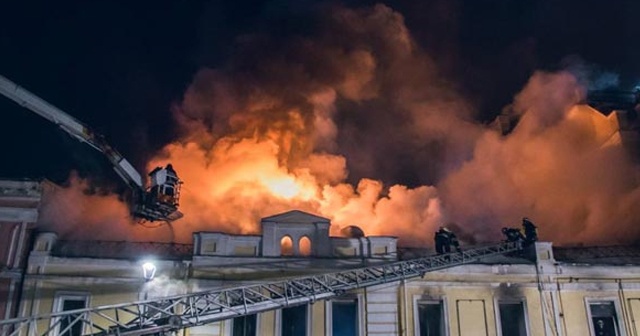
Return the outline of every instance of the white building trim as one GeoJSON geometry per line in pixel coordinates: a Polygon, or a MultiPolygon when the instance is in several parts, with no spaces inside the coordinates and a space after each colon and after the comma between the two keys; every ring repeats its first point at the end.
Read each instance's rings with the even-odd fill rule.
{"type": "MultiPolygon", "coordinates": [[[[310,304],[305,304],[300,306],[306,306],[306,330],[305,335],[311,335],[312,331],[312,310],[310,304]]],[[[282,309],[275,310],[275,321],[274,325],[275,329],[275,335],[277,336],[282,335],[282,309]]],[[[294,309],[297,307],[288,307],[294,309]]]]}
{"type": "MultiPolygon", "coordinates": [[[[90,307],[90,298],[91,296],[89,292],[65,291],[58,291],[55,295],[52,308],[53,312],[62,312],[64,307],[64,302],[67,300],[73,300],[84,301],[84,308],[90,307]]],[[[60,327],[59,325],[55,327],[55,333],[56,335],[60,334],[60,327]]],[[[52,319],[50,322],[50,326],[52,326],[58,322],[58,319],[52,319]]],[[[88,331],[83,328],[82,333],[86,333],[88,331]]]]}
{"type": "Polygon", "coordinates": [[[364,317],[365,305],[364,298],[363,294],[357,294],[355,295],[350,295],[329,300],[325,301],[325,336],[333,336],[333,332],[332,328],[333,322],[333,302],[349,302],[356,301],[357,313],[357,336],[365,336],[365,324],[364,317]]]}
{"type": "Polygon", "coordinates": [[[494,300],[494,313],[497,332],[497,336],[511,336],[509,335],[502,335],[502,317],[500,313],[500,303],[513,304],[521,304],[523,308],[523,316],[525,323],[525,330],[527,336],[531,335],[529,317],[526,298],[524,297],[511,297],[507,298],[495,297],[494,300]]]}
{"type": "Polygon", "coordinates": [[[413,313],[414,335],[420,335],[419,310],[418,308],[419,304],[442,304],[444,326],[445,334],[444,336],[449,336],[451,331],[449,330],[451,329],[448,311],[448,304],[446,296],[428,297],[423,296],[425,295],[414,295],[412,300],[413,302],[413,313]]]}
{"type": "Polygon", "coordinates": [[[615,310],[618,336],[627,336],[625,321],[622,315],[622,310],[619,301],[617,297],[609,296],[604,297],[586,297],[584,298],[586,314],[587,314],[587,322],[589,326],[590,335],[597,336],[593,327],[592,319],[592,315],[590,306],[591,304],[606,303],[613,303],[615,310]]]}

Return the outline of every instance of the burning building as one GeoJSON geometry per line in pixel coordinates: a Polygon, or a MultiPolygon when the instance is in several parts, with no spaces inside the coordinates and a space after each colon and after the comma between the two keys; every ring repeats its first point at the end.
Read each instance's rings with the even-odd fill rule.
{"type": "MultiPolygon", "coordinates": [[[[448,265],[457,257],[427,259],[451,267],[344,292],[335,290],[330,298],[312,295],[289,302],[290,296],[270,287],[251,292],[262,300],[284,298],[286,302],[244,315],[201,325],[183,332],[196,335],[339,335],[425,335],[594,335],[599,327],[616,336],[636,330],[638,290],[636,251],[632,249],[567,247],[577,244],[600,245],[637,243],[640,194],[636,156],[639,142],[636,105],[608,113],[585,105],[589,84],[573,71],[536,72],[492,126],[478,120],[474,109],[451,84],[441,78],[433,58],[415,43],[400,14],[383,5],[360,9],[332,8],[317,19],[319,31],[283,40],[262,32],[242,37],[230,65],[199,70],[181,100],[172,108],[179,135],[151,158],[148,169],[173,165],[183,181],[180,204],[184,217],[170,225],[144,226],[130,219],[129,210],[118,194],[95,191],[92,181],[71,174],[65,187],[44,183],[26,187],[7,180],[6,206],[0,209],[7,248],[3,253],[4,318],[17,318],[17,325],[41,314],[60,313],[70,318],[45,317],[34,322],[39,330],[88,332],[89,324],[73,324],[98,309],[135,303],[167,318],[158,325],[180,329],[183,315],[158,303],[163,297],[183,298],[194,292],[238,286],[253,291],[256,284],[297,277],[366,268],[373,279],[381,276],[370,269],[399,259],[404,268],[406,255],[429,256],[434,230],[444,224],[456,230],[464,247],[501,241],[500,230],[526,215],[537,220],[542,241],[524,254],[501,256],[466,265],[448,265]],[[13,197],[32,187],[42,191],[17,201],[13,197]],[[27,233],[36,221],[38,232],[30,245],[27,233]],[[140,269],[144,260],[154,257],[157,266],[140,269]],[[397,246],[422,248],[410,253],[397,246]],[[63,311],[85,309],[74,315],[63,311]]],[[[297,292],[309,290],[297,282],[297,292]]],[[[131,310],[123,318],[135,319],[131,310]]],[[[95,326],[109,327],[105,320],[95,326]]]]}
{"type": "MultiPolygon", "coordinates": [[[[236,235],[217,232],[195,232],[191,244],[147,242],[63,240],[54,232],[39,232],[21,258],[25,261],[21,267],[3,270],[2,276],[17,279],[9,287],[8,309],[0,328],[3,332],[78,335],[104,332],[141,334],[172,330],[184,335],[563,335],[608,333],[612,335],[632,334],[638,320],[640,251],[633,247],[553,247],[551,243],[538,242],[524,250],[501,249],[463,246],[463,251],[437,256],[429,249],[405,249],[397,246],[397,238],[385,236],[331,237],[329,219],[297,210],[262,218],[260,235],[236,235]]],[[[25,243],[23,234],[3,235],[9,247],[25,243]]],[[[13,183],[2,200],[13,199],[24,186],[13,183]]],[[[5,218],[13,210],[1,208],[5,218]]],[[[34,219],[30,217],[20,221],[28,224],[34,219]]],[[[27,185],[31,189],[38,184],[27,185]]]]}
{"type": "Polygon", "coordinates": [[[590,83],[577,71],[536,71],[499,118],[500,130],[479,119],[477,110],[441,75],[434,59],[414,41],[401,14],[384,5],[355,9],[331,6],[316,17],[318,30],[284,39],[264,31],[242,37],[227,64],[198,70],[181,100],[172,107],[177,136],[150,157],[147,171],[171,163],[184,181],[180,204],[185,215],[175,226],[143,231],[128,219],[126,207],[117,195],[98,192],[87,196],[86,189],[95,188],[91,180],[71,175],[67,184],[43,206],[43,226],[75,239],[99,235],[106,240],[138,239],[152,235],[156,241],[188,243],[194,231],[216,230],[236,234],[259,234],[259,218],[296,208],[330,218],[334,235],[354,224],[368,234],[397,236],[403,245],[431,245],[431,233],[444,223],[458,227],[467,243],[499,240],[499,229],[527,216],[548,224],[540,227],[542,237],[552,237],[557,244],[634,243],[640,235],[637,229],[638,169],[632,153],[637,149],[637,123],[632,109],[608,114],[579,105],[586,100],[590,83]],[[615,230],[602,223],[615,223],[615,230]]]}

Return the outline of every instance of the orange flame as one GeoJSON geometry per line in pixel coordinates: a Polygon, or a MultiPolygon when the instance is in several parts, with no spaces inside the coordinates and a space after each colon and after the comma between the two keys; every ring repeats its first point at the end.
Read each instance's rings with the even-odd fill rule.
{"type": "MultiPolygon", "coordinates": [[[[354,225],[361,227],[366,235],[397,235],[408,245],[430,245],[436,227],[453,221],[463,241],[500,239],[500,226],[517,226],[521,217],[528,216],[539,224],[540,237],[557,243],[630,241],[640,237],[638,169],[625,155],[617,121],[590,109],[574,108],[582,89],[570,73],[535,73],[514,100],[513,109],[520,122],[510,135],[504,136],[472,120],[472,109],[436,75],[434,62],[414,44],[401,15],[383,5],[358,10],[338,8],[327,15],[327,29],[311,39],[299,37],[277,52],[265,47],[263,37],[245,40],[247,62],[219,70],[199,70],[174,115],[183,133],[179,140],[167,146],[149,163],[148,169],[171,163],[184,181],[180,209],[186,216],[173,224],[173,236],[159,230],[154,238],[190,242],[192,231],[222,231],[230,233],[259,233],[259,218],[294,209],[311,212],[332,219],[332,234],[338,235],[342,228],[354,225]],[[410,174],[421,176],[424,165],[442,159],[448,159],[423,180],[435,181],[433,186],[384,185],[378,178],[377,164],[406,167],[410,174]],[[351,167],[359,167],[362,178],[355,186],[347,182],[347,158],[351,167]],[[400,150],[405,156],[394,155],[400,150]]],[[[71,207],[54,215],[75,222],[103,223],[92,210],[100,200],[82,203],[77,188],[70,188],[68,199],[86,207],[82,212],[71,207]]],[[[100,215],[122,224],[106,226],[125,232],[133,226],[117,211],[100,215]]],[[[113,197],[100,209],[122,209],[113,197]]]]}
{"type": "Polygon", "coordinates": [[[424,242],[429,235],[429,227],[435,226],[441,215],[434,188],[422,187],[415,189],[399,186],[391,187],[388,196],[384,196],[382,183],[371,180],[362,180],[356,189],[345,183],[331,184],[318,182],[334,179],[344,168],[344,158],[325,154],[318,157],[312,155],[298,167],[288,169],[278,164],[278,147],[270,140],[243,139],[230,144],[224,139],[219,141],[208,151],[193,143],[182,145],[175,144],[165,147],[164,159],[152,161],[150,167],[172,163],[184,181],[181,209],[186,216],[174,224],[177,237],[186,241],[192,232],[200,230],[220,230],[232,233],[259,233],[259,218],[296,208],[332,219],[332,233],[337,234],[341,228],[350,225],[360,225],[368,235],[379,234],[393,235],[399,233],[417,237],[424,242]],[[413,227],[422,223],[425,228],[423,232],[415,233],[413,227]]]}

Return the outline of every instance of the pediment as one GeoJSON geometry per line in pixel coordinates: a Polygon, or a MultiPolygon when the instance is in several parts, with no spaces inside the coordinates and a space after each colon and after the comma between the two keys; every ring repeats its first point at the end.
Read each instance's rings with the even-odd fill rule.
{"type": "Polygon", "coordinates": [[[283,223],[290,223],[311,224],[321,222],[330,222],[329,219],[298,210],[290,211],[263,218],[261,221],[262,223],[266,222],[283,223]]]}

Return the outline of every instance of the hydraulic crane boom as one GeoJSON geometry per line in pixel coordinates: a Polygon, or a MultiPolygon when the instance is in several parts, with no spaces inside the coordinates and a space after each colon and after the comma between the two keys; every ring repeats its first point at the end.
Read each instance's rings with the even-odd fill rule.
{"type": "Polygon", "coordinates": [[[114,166],[117,173],[130,184],[137,187],[142,188],[143,185],[141,176],[123,156],[105,142],[102,137],[93,132],[85,125],[56,107],[41,99],[4,77],[0,75],[0,93],[16,102],[17,104],[34,112],[58,126],[70,135],[80,141],[88,144],[95,149],[105,154],[105,155],[114,166]]]}
{"type": "Polygon", "coordinates": [[[131,164],[116,150],[108,144],[100,134],[94,132],[88,127],[68,114],[11,81],[5,77],[0,75],[0,93],[25,108],[37,114],[55,124],[71,136],[82,142],[86,143],[103,154],[109,161],[118,175],[126,182],[133,192],[132,203],[132,216],[139,218],[154,221],[160,220],[165,221],[174,220],[179,218],[183,215],[177,211],[180,181],[170,165],[164,168],[159,167],[149,174],[152,180],[152,187],[145,191],[142,177],[131,164]]]}
{"type": "Polygon", "coordinates": [[[519,242],[505,242],[495,245],[469,249],[460,252],[389,263],[361,268],[231,288],[213,289],[202,292],[108,306],[75,310],[45,315],[0,321],[0,334],[5,335],[19,335],[27,331],[32,335],[54,335],[61,325],[67,326],[65,330],[58,330],[60,335],[79,324],[82,325],[85,334],[100,335],[142,335],[168,332],[211,323],[227,319],[329,299],[353,290],[423,276],[425,273],[478,261],[483,258],[511,253],[523,249],[519,242]],[[41,324],[46,328],[38,330],[38,322],[49,322],[41,324]]]}

